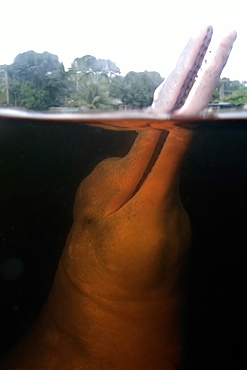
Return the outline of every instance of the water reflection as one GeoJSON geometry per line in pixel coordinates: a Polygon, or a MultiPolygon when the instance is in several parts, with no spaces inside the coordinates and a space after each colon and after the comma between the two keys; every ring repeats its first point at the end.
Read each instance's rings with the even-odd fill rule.
{"type": "Polygon", "coordinates": [[[177,116],[173,114],[157,113],[155,111],[145,110],[134,110],[114,112],[100,112],[96,111],[92,113],[78,114],[54,113],[45,113],[25,111],[9,109],[0,109],[0,117],[7,120],[13,118],[19,121],[32,121],[61,122],[76,123],[93,127],[103,128],[109,130],[118,130],[122,131],[126,130],[131,131],[137,131],[155,129],[170,131],[178,127],[182,127],[191,129],[198,128],[198,129],[217,125],[222,125],[225,127],[226,122],[246,121],[247,119],[247,110],[242,110],[228,111],[220,110],[216,112],[211,112],[206,109],[202,114],[193,116],[181,115],[177,116]]]}

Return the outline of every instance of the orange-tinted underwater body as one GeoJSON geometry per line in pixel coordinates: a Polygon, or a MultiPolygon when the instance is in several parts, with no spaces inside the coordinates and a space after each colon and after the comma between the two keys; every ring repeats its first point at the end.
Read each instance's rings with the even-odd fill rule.
{"type": "Polygon", "coordinates": [[[74,208],[74,221],[56,275],[53,288],[39,320],[29,337],[16,348],[15,360],[11,359],[10,370],[14,366],[25,369],[79,369],[85,366],[89,369],[176,369],[181,360],[181,341],[180,324],[181,294],[180,281],[184,262],[190,242],[190,227],[188,218],[181,204],[178,185],[178,170],[191,133],[183,130],[178,134],[170,133],[155,163],[137,191],[136,189],[150,160],[160,136],[158,131],[140,133],[129,152],[124,158],[111,158],[101,162],[81,184],[77,192],[74,208]]]}

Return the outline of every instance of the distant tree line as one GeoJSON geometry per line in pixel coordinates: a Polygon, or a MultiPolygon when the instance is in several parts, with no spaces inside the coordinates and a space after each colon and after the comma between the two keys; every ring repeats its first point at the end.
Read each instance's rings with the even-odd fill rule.
{"type": "MultiPolygon", "coordinates": [[[[51,107],[66,107],[77,108],[81,110],[100,109],[112,109],[121,105],[127,108],[143,108],[149,106],[152,102],[154,90],[163,80],[158,72],[129,72],[125,77],[121,76],[120,70],[112,60],[97,59],[93,56],[86,55],[73,61],[69,70],[65,71],[63,64],[59,62],[58,57],[47,52],[39,53],[32,51],[27,51],[16,56],[12,65],[0,65],[0,106],[6,106],[23,108],[31,110],[47,110],[51,107]]],[[[220,80],[212,98],[212,103],[223,101],[235,104],[247,104],[247,82],[231,81],[225,78],[220,80]]]]}
{"type": "Polygon", "coordinates": [[[76,58],[71,65],[71,68],[66,72],[62,63],[60,63],[57,56],[47,52],[41,53],[37,53],[33,51],[28,51],[17,56],[11,65],[4,65],[0,66],[0,105],[4,106],[19,107],[32,110],[46,110],[52,107],[78,107],[85,110],[90,109],[109,109],[120,104],[130,107],[142,108],[150,105],[152,101],[153,92],[162,81],[161,76],[156,72],[129,72],[124,78],[120,74],[120,70],[112,60],[97,59],[90,55],[86,55],[81,58],[76,58]]]}
{"type": "Polygon", "coordinates": [[[222,78],[218,83],[211,100],[212,103],[226,102],[237,105],[246,105],[247,103],[247,81],[243,81],[241,82],[237,80],[232,81],[228,78],[222,78]]]}

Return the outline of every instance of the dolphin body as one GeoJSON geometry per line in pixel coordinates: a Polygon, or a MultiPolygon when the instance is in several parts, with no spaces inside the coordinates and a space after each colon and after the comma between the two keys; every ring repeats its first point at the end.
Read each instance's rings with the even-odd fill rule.
{"type": "MultiPolygon", "coordinates": [[[[183,157],[191,139],[192,131],[177,127],[168,133],[154,163],[147,169],[162,133],[158,130],[143,131],[139,133],[128,154],[122,158],[110,158],[99,163],[89,176],[82,181],[77,191],[74,206],[73,224],[69,233],[50,294],[38,320],[23,339],[3,361],[0,366],[4,370],[136,370],[172,370],[180,368],[182,361],[182,343],[181,316],[183,296],[183,275],[191,234],[189,219],[180,201],[179,188],[179,171],[183,157]]],[[[208,103],[222,70],[226,63],[236,36],[235,32],[229,33],[222,41],[200,77],[196,78],[212,36],[212,27],[208,26],[192,37],[180,57],[176,67],[169,77],[157,88],[150,110],[156,113],[172,113],[178,116],[198,114],[208,103]]]]}

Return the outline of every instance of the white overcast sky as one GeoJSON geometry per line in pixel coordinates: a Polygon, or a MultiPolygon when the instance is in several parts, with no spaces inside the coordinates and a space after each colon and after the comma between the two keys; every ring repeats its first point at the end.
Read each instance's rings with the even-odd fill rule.
{"type": "Polygon", "coordinates": [[[58,56],[60,61],[68,68],[74,59],[89,54],[97,58],[110,59],[115,62],[123,74],[133,70],[138,72],[146,70],[159,72],[162,76],[166,77],[193,31],[204,25],[213,24],[216,39],[227,30],[236,29],[238,36],[234,48],[227,66],[221,76],[239,80],[247,80],[247,0],[167,0],[71,0],[67,1],[59,0],[5,0],[0,3],[0,33],[1,37],[0,58],[0,65],[12,63],[17,54],[30,50],[38,52],[47,51],[58,56]]]}

